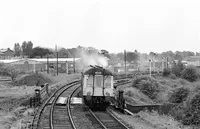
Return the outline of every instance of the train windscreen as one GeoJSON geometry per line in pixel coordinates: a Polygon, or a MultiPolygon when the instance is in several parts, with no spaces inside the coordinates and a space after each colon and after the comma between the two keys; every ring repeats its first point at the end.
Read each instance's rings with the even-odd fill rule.
{"type": "Polygon", "coordinates": [[[93,76],[89,76],[87,80],[87,87],[92,87],[93,85],[93,76]]]}
{"type": "Polygon", "coordinates": [[[100,75],[96,76],[98,75],[95,76],[96,87],[103,87],[103,76],[98,76],[100,75]]]}

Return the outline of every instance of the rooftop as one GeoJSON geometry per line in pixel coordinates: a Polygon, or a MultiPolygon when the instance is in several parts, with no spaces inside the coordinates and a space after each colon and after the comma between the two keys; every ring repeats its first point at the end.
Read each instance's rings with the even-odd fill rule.
{"type": "MultiPolygon", "coordinates": [[[[22,61],[24,60],[25,62],[27,60],[41,62],[47,62],[47,58],[36,58],[38,59],[34,58],[24,58],[20,59],[10,59],[0,60],[0,62],[7,63],[12,63],[22,61]]],[[[58,61],[61,62],[73,62],[74,59],[76,61],[80,59],[78,58],[58,58],[58,61]]],[[[57,58],[49,58],[48,61],[51,62],[57,62],[57,58]]]]}

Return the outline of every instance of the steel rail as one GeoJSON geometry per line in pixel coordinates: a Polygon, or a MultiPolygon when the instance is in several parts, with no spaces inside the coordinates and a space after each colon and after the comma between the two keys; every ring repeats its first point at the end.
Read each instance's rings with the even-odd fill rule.
{"type": "Polygon", "coordinates": [[[71,106],[70,101],[73,95],[80,87],[80,86],[76,88],[72,93],[68,99],[67,106],[69,118],[73,128],[76,129],[76,127],[71,114],[72,114],[70,108],[70,104],[71,106]]]}
{"type": "Polygon", "coordinates": [[[35,114],[32,122],[32,129],[37,129],[38,127],[39,120],[42,113],[44,109],[47,104],[53,97],[53,95],[54,97],[56,93],[65,87],[74,83],[80,83],[80,80],[75,80],[77,81],[74,81],[64,85],[56,90],[55,92],[54,90],[54,94],[53,92],[50,97],[46,100],[38,110],[38,113],[35,114]]]}
{"type": "MultiPolygon", "coordinates": [[[[111,119],[115,121],[115,123],[120,125],[123,129],[129,129],[129,127],[128,127],[123,123],[116,117],[108,110],[107,110],[104,112],[101,113],[105,113],[109,115],[111,119]]],[[[113,127],[108,127],[110,126],[105,124],[108,123],[104,121],[103,123],[103,120],[105,119],[103,119],[98,116],[98,118],[89,108],[89,111],[92,115],[98,122],[101,126],[102,128],[106,129],[110,129],[113,127]]],[[[115,129],[115,125],[113,128],[114,129],[115,129]]]]}
{"type": "Polygon", "coordinates": [[[107,112],[116,120],[122,125],[126,128],[129,129],[124,123],[123,123],[114,115],[113,114],[110,110],[111,109],[106,109],[107,112]]]}
{"type": "Polygon", "coordinates": [[[107,129],[107,128],[101,121],[91,110],[90,108],[89,111],[92,115],[99,123],[102,127],[102,128],[107,129]]]}
{"type": "MultiPolygon", "coordinates": [[[[49,121],[50,125],[50,129],[54,129],[53,122],[53,117],[54,107],[56,103],[56,102],[58,99],[62,94],[64,92],[74,86],[78,84],[79,83],[73,83],[73,84],[69,86],[64,88],[55,98],[51,106],[50,111],[50,120],[49,118],[50,122],[49,121]]],[[[69,98],[67,101],[70,102],[69,98]]],[[[80,87],[80,86],[79,85],[79,87],[80,87]]]]}

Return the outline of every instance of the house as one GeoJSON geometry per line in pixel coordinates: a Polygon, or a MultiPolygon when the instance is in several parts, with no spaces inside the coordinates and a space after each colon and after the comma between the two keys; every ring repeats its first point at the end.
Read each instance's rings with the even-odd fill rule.
{"type": "Polygon", "coordinates": [[[0,49],[0,59],[9,59],[15,56],[13,55],[15,54],[14,51],[13,51],[9,48],[7,49],[0,49]]]}

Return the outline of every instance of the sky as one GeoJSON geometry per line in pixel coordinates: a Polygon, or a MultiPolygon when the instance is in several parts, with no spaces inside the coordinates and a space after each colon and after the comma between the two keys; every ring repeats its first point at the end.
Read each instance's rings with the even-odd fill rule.
{"type": "Polygon", "coordinates": [[[126,0],[0,0],[0,48],[14,48],[14,43],[21,43],[24,41],[32,41],[34,46],[33,47],[39,46],[49,48],[55,48],[56,43],[60,47],[70,48],[79,46],[89,47],[93,47],[97,49],[104,49],[110,52],[121,52],[125,50],[130,51],[136,50],[143,53],[155,52],[159,53],[170,50],[174,52],[177,51],[187,51],[200,52],[200,1],[196,0],[126,0]]]}

